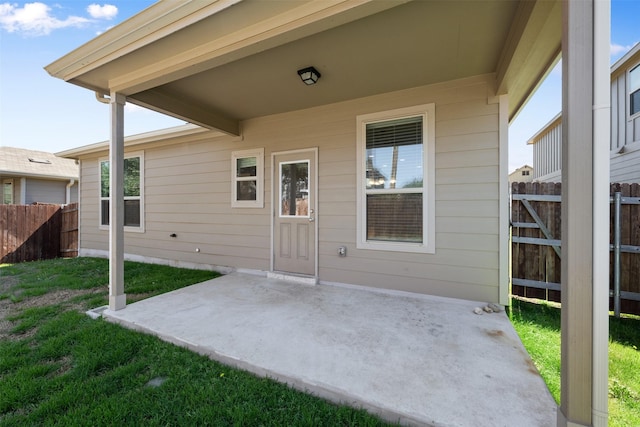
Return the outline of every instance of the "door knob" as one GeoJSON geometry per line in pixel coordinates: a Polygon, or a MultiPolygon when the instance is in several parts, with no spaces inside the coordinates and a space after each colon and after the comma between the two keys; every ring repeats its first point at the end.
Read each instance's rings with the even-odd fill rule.
{"type": "Polygon", "coordinates": [[[313,217],[309,217],[309,222],[314,222],[315,218],[313,217]]]}

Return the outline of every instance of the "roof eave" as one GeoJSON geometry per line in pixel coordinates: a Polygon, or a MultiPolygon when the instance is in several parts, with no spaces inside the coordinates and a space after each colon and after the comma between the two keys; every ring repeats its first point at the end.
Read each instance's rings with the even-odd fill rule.
{"type": "MultiPolygon", "coordinates": [[[[160,143],[174,140],[178,138],[183,138],[203,136],[210,138],[217,138],[227,136],[222,132],[215,131],[192,124],[188,124],[180,126],[142,133],[125,137],[124,142],[126,148],[129,148],[150,143],[160,143]]],[[[82,156],[88,155],[105,151],[109,149],[109,141],[103,141],[63,151],[55,153],[56,156],[66,158],[77,159],[82,156]]]]}
{"type": "Polygon", "coordinates": [[[561,57],[561,9],[559,1],[535,0],[520,3],[501,56],[497,66],[497,94],[509,94],[509,122],[513,121],[536,90],[561,57]]]}
{"type": "Polygon", "coordinates": [[[42,174],[27,172],[19,171],[3,170],[2,174],[6,176],[12,176],[21,177],[36,178],[53,180],[62,181],[67,181],[72,179],[79,180],[79,174],[74,176],[75,175],[58,175],[42,174]]]}
{"type": "Polygon", "coordinates": [[[51,76],[69,81],[79,76],[162,38],[172,33],[236,4],[243,0],[218,0],[211,2],[203,2],[199,0],[178,1],[174,0],[167,0],[156,3],[125,21],[86,43],[73,51],[46,66],[45,69],[51,76]]]}
{"type": "Polygon", "coordinates": [[[541,136],[547,133],[551,127],[554,127],[562,118],[562,112],[560,112],[555,116],[546,124],[535,134],[527,141],[527,145],[532,145],[538,142],[541,136]]]}
{"type": "Polygon", "coordinates": [[[630,49],[626,54],[615,62],[611,67],[611,73],[612,79],[618,75],[622,72],[626,70],[628,63],[633,62],[640,61],[640,43],[638,43],[630,49]]]}

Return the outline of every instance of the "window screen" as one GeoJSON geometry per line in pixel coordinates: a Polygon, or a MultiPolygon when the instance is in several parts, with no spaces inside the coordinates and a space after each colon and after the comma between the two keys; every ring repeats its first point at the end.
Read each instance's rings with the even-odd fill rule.
{"type": "Polygon", "coordinates": [[[366,240],[401,242],[422,243],[423,239],[423,121],[423,116],[419,116],[366,124],[366,240]]]}

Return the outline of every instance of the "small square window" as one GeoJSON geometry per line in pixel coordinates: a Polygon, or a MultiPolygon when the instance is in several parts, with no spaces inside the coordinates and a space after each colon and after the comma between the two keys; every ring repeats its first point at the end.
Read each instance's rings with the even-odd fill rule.
{"type": "Polygon", "coordinates": [[[236,151],[232,153],[232,189],[232,207],[237,208],[263,208],[263,187],[264,165],[264,148],[259,149],[236,151]]]}

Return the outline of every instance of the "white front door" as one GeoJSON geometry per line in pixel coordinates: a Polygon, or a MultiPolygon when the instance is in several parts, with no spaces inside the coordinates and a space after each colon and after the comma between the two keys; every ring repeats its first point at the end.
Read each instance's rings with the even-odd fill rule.
{"type": "Polygon", "coordinates": [[[308,150],[274,154],[273,170],[274,196],[273,265],[275,271],[316,276],[316,224],[317,204],[316,191],[317,150],[308,150]]]}

